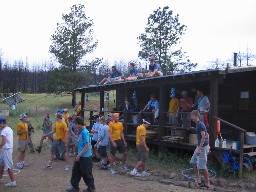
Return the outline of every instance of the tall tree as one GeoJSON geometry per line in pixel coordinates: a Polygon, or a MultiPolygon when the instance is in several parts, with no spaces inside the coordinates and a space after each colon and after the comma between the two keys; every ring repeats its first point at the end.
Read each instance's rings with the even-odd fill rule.
{"type": "Polygon", "coordinates": [[[51,44],[49,49],[50,53],[54,54],[61,66],[66,69],[71,70],[74,72],[77,71],[80,61],[85,55],[92,52],[96,48],[98,43],[97,40],[94,40],[93,33],[93,20],[86,16],[84,9],[84,5],[79,4],[71,6],[71,12],[67,14],[62,14],[63,23],[58,23],[57,28],[55,32],[51,37],[52,44],[51,44]]]}
{"type": "Polygon", "coordinates": [[[157,60],[161,66],[165,74],[171,74],[176,71],[187,71],[191,70],[191,68],[196,66],[196,64],[191,63],[187,57],[178,46],[180,40],[187,27],[179,22],[179,15],[174,15],[173,11],[169,10],[168,6],[161,9],[160,7],[156,10],[149,16],[147,24],[145,28],[145,33],[140,34],[138,39],[141,49],[139,53],[139,57],[143,59],[147,59],[151,56],[155,56],[157,60]]]}

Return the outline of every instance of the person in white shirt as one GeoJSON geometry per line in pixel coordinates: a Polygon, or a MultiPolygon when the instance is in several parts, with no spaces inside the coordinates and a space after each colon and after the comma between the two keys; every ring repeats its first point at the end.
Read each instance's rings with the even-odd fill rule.
{"type": "Polygon", "coordinates": [[[2,148],[2,152],[0,158],[0,180],[3,180],[3,176],[4,170],[5,168],[7,170],[11,181],[4,186],[12,187],[16,186],[16,181],[14,180],[13,165],[13,160],[12,156],[13,148],[13,130],[8,126],[7,125],[7,120],[4,118],[0,118],[0,125],[2,141],[0,145],[0,148],[2,148]]]}

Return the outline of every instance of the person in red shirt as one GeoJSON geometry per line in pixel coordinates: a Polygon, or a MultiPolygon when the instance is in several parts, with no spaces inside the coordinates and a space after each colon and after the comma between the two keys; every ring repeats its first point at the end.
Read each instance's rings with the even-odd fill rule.
{"type": "Polygon", "coordinates": [[[182,98],[180,100],[180,104],[182,115],[182,119],[183,123],[182,125],[183,127],[187,127],[190,128],[191,124],[191,120],[190,113],[192,109],[193,101],[194,100],[190,97],[188,95],[187,91],[185,91],[183,90],[181,94],[182,94],[182,98]]]}

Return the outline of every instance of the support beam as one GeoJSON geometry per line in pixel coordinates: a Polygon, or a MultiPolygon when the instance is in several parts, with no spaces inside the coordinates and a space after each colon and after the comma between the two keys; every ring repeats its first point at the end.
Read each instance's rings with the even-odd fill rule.
{"type": "Polygon", "coordinates": [[[243,162],[244,148],[243,150],[244,146],[244,132],[240,132],[240,141],[239,156],[239,178],[243,177],[242,176],[243,170],[243,162]]]}
{"type": "Polygon", "coordinates": [[[217,123],[215,119],[212,117],[218,117],[218,79],[212,79],[210,82],[210,106],[211,104],[210,111],[209,119],[210,125],[210,129],[209,133],[210,139],[210,146],[213,147],[214,147],[214,143],[217,137],[216,123],[217,123]]]}
{"type": "Polygon", "coordinates": [[[100,91],[100,114],[104,113],[104,91],[100,91]]]}
{"type": "Polygon", "coordinates": [[[84,111],[85,97],[85,93],[82,93],[81,96],[81,115],[84,119],[84,111]]]}
{"type": "Polygon", "coordinates": [[[165,116],[163,114],[166,99],[165,96],[166,95],[165,92],[166,91],[164,85],[161,85],[159,88],[159,109],[158,126],[158,138],[160,141],[165,134],[165,128],[163,126],[165,120],[165,116]]]}
{"type": "MultiPolygon", "coordinates": [[[[124,130],[124,134],[127,135],[129,131],[128,128],[129,130],[129,126],[127,125],[128,117],[127,118],[128,115],[127,110],[124,110],[124,114],[125,112],[124,117],[124,125],[125,129],[124,130]]],[[[128,98],[128,91],[126,87],[124,90],[124,96],[126,96],[122,99],[128,98]]]]}

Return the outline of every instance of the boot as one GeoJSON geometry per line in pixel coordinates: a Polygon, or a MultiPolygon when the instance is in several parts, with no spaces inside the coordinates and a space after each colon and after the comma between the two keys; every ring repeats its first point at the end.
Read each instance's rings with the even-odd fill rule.
{"type": "Polygon", "coordinates": [[[42,147],[40,146],[36,148],[36,150],[38,153],[42,153],[41,152],[42,147]]]}

